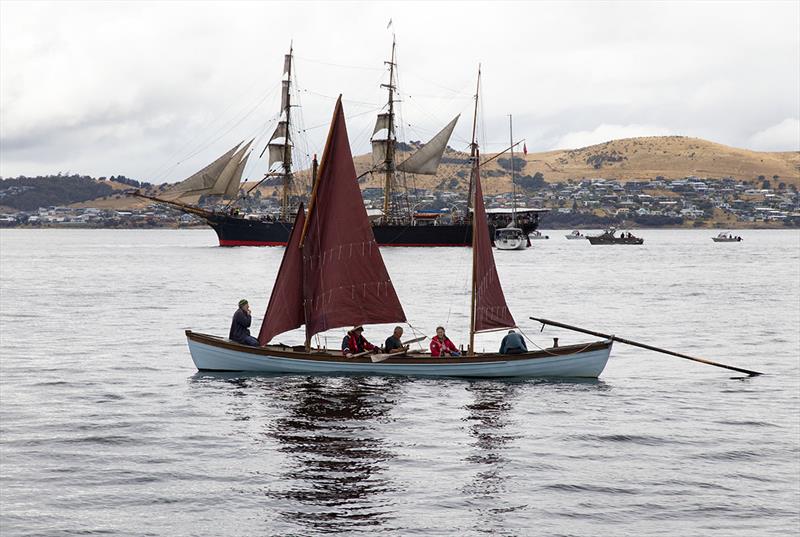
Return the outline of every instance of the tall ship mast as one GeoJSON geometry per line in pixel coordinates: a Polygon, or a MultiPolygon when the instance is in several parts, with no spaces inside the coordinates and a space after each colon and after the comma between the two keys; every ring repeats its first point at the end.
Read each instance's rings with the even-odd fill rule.
{"type": "MultiPolygon", "coordinates": [[[[294,77],[293,45],[284,57],[282,76],[280,110],[277,123],[260,157],[267,155],[268,167],[264,177],[246,191],[240,192],[242,175],[254,141],[240,142],[208,166],[157,196],[136,192],[137,196],[170,206],[180,211],[196,216],[213,228],[218,237],[220,246],[283,246],[287,244],[297,210],[306,192],[296,192],[298,185],[292,154],[295,148],[294,107],[292,96],[294,77]],[[280,209],[276,216],[242,214],[236,204],[265,181],[280,187],[280,209]],[[197,205],[201,198],[219,196],[219,201],[230,200],[223,208],[209,209],[197,205]]],[[[388,91],[388,101],[377,117],[371,138],[372,166],[366,173],[380,176],[383,187],[382,213],[379,219],[372,221],[374,235],[379,245],[410,246],[471,246],[472,231],[470,212],[473,202],[478,145],[476,135],[481,72],[479,65],[470,150],[470,176],[467,200],[468,209],[463,217],[431,210],[416,210],[410,206],[406,176],[430,175],[435,176],[459,117],[455,117],[427,142],[410,153],[399,151],[396,132],[398,109],[396,42],[393,37],[391,56],[385,64],[388,68],[388,81],[380,86],[388,91]]],[[[312,186],[315,180],[317,165],[315,156],[310,169],[312,186]]],[[[535,231],[539,215],[525,231],[535,231]]]]}

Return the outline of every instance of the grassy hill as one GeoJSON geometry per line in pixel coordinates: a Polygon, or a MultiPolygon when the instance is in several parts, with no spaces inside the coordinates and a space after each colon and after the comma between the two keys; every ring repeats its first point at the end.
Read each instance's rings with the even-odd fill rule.
{"type": "MultiPolygon", "coordinates": [[[[676,136],[620,139],[578,149],[562,150],[527,154],[515,153],[516,176],[523,181],[543,180],[550,183],[593,178],[615,179],[623,182],[658,178],[676,179],[692,176],[715,178],[731,177],[744,181],[752,181],[760,187],[765,178],[775,186],[782,182],[800,187],[800,152],[759,152],[736,148],[696,138],[676,136]]],[[[144,207],[149,202],[122,194],[122,190],[134,188],[136,182],[122,177],[118,182],[113,177],[91,186],[86,182],[91,178],[81,178],[77,199],[63,178],[48,178],[50,186],[57,184],[59,195],[48,194],[46,189],[36,189],[43,194],[42,205],[66,205],[120,209],[144,207]]],[[[436,176],[406,175],[407,186],[431,189],[466,190],[469,177],[469,162],[467,154],[448,149],[436,176]]],[[[511,191],[510,157],[506,154],[482,166],[484,192],[491,195],[511,191]]],[[[383,187],[383,177],[377,174],[368,174],[361,181],[361,188],[383,187]]],[[[358,175],[372,168],[371,156],[367,154],[354,157],[358,175]]],[[[264,197],[272,195],[277,187],[273,185],[263,185],[259,189],[264,197]]],[[[34,204],[33,192],[24,192],[25,206],[34,204]]],[[[305,170],[297,173],[298,182],[308,181],[309,171],[305,170]]],[[[13,207],[23,203],[10,203],[11,196],[0,202],[13,207]]],[[[153,194],[164,188],[151,186],[147,191],[153,194]]],[[[495,155],[485,154],[482,158],[486,161],[495,155]]],[[[398,160],[402,160],[407,154],[400,153],[398,160]]],[[[0,183],[10,186],[9,179],[0,183]]]]}
{"type": "MultiPolygon", "coordinates": [[[[800,186],[800,152],[759,152],[735,148],[695,138],[670,136],[622,139],[573,150],[560,150],[523,155],[515,152],[516,176],[534,177],[539,172],[546,182],[562,182],[570,179],[597,178],[612,179],[624,182],[657,178],[676,179],[692,176],[715,178],[731,177],[745,181],[760,181],[759,176],[772,181],[800,186]]],[[[408,176],[408,182],[428,189],[452,185],[465,190],[468,182],[467,154],[448,151],[437,176],[408,176]]],[[[482,167],[484,190],[488,195],[511,191],[510,157],[506,154],[482,167]]],[[[369,154],[355,157],[358,173],[366,171],[371,163],[369,154]]],[[[375,176],[363,182],[362,187],[381,187],[381,177],[375,176]]],[[[495,155],[482,155],[484,161],[495,155]]]]}

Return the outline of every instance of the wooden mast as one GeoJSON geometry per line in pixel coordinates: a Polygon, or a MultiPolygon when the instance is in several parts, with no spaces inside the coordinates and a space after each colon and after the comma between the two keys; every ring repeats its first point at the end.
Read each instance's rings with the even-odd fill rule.
{"type": "Polygon", "coordinates": [[[384,164],[385,169],[383,216],[384,222],[388,222],[390,205],[392,184],[395,168],[395,142],[393,137],[394,129],[394,111],[393,104],[394,100],[393,96],[395,88],[394,83],[395,51],[396,41],[393,35],[393,40],[391,57],[391,61],[384,63],[389,65],[390,70],[389,84],[381,84],[381,87],[387,88],[389,93],[388,100],[388,117],[386,151],[384,164]]]}
{"type": "Polygon", "coordinates": [[[467,211],[467,217],[470,218],[469,209],[473,207],[472,198],[475,169],[474,162],[478,147],[477,145],[476,134],[477,119],[479,96],[481,73],[481,66],[479,63],[476,87],[473,121],[472,132],[472,141],[470,145],[470,160],[473,161],[473,166],[470,175],[468,190],[467,211]]]}
{"type": "MultiPolygon", "coordinates": [[[[471,169],[468,197],[468,207],[467,216],[469,216],[469,208],[475,206],[472,202],[473,190],[473,184],[477,175],[480,164],[479,161],[479,153],[476,135],[477,116],[480,84],[481,69],[479,63],[475,99],[471,147],[470,159],[473,165],[471,169]]],[[[477,272],[476,223],[477,220],[473,214],[471,219],[472,227],[472,264],[471,287],[470,327],[469,342],[467,353],[473,356],[474,352],[475,319],[476,297],[476,270],[477,272]]]]}
{"type": "Polygon", "coordinates": [[[289,216],[289,194],[291,179],[291,155],[290,134],[291,82],[291,76],[293,52],[293,45],[290,41],[290,49],[288,57],[288,61],[287,78],[285,90],[286,94],[286,105],[285,109],[286,119],[286,130],[284,138],[283,157],[283,188],[282,197],[281,216],[283,221],[287,220],[289,216]]]}

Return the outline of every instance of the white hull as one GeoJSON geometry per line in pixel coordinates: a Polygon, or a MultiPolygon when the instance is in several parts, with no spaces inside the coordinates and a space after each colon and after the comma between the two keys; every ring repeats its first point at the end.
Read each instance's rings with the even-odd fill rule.
{"type": "Polygon", "coordinates": [[[500,250],[525,250],[528,246],[528,240],[522,238],[507,240],[508,239],[499,240],[495,240],[495,247],[500,250]]]}
{"type": "Polygon", "coordinates": [[[398,357],[374,364],[368,358],[350,359],[320,353],[312,355],[286,350],[242,346],[220,338],[187,332],[189,351],[198,370],[231,371],[242,371],[272,374],[351,375],[380,375],[470,377],[532,377],[555,378],[597,378],[602,372],[609,358],[612,342],[608,341],[534,352],[523,355],[505,356],[493,354],[462,358],[398,357]]]}

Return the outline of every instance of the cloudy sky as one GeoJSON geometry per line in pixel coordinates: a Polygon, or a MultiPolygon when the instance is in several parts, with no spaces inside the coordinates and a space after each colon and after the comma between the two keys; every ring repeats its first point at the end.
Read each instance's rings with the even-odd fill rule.
{"type": "MultiPolygon", "coordinates": [[[[88,2],[1,2],[0,7],[0,177],[68,172],[98,176],[122,174],[135,179],[157,182],[180,180],[245,138],[257,137],[262,147],[278,112],[282,56],[294,42],[301,154],[321,152],[335,96],[343,94],[353,152],[366,153],[375,115],[386,99],[384,62],[389,56],[393,32],[397,39],[402,140],[425,140],[458,113],[463,114],[450,145],[463,150],[469,141],[476,69],[483,64],[480,137],[485,152],[502,149],[508,138],[508,115],[513,113],[515,138],[525,138],[529,151],[578,147],[622,137],[674,134],[699,137],[734,146],[767,151],[800,150],[800,2],[417,2],[221,2],[88,2]]],[[[246,175],[256,178],[265,164],[253,159],[246,175]]]]}

